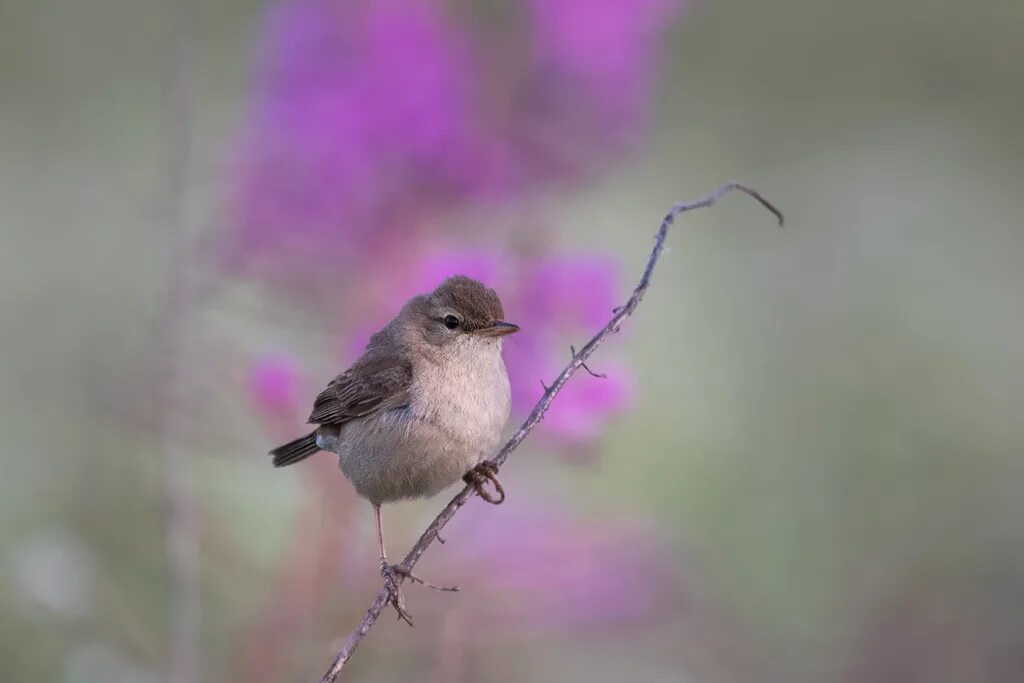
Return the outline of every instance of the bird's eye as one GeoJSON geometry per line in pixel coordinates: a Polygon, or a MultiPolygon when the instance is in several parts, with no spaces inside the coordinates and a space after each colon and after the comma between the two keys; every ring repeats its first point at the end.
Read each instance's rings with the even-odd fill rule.
{"type": "Polygon", "coordinates": [[[448,315],[444,316],[443,323],[449,330],[453,330],[459,327],[460,323],[459,318],[454,315],[448,315]]]}

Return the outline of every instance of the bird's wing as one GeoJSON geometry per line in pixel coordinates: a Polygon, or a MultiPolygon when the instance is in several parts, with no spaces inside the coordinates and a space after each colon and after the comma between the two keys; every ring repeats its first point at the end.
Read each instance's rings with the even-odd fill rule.
{"type": "Polygon", "coordinates": [[[358,361],[353,367],[336,377],[316,399],[308,422],[323,425],[338,425],[377,411],[400,407],[407,404],[409,388],[412,382],[412,368],[408,363],[369,354],[358,361]]]}

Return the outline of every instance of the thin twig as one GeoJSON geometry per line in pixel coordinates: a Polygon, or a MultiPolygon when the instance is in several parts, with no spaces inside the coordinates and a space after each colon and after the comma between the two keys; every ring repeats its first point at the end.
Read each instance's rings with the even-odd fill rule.
{"type": "MultiPolygon", "coordinates": [[[[668,231],[678,215],[697,209],[711,207],[722,197],[732,191],[740,191],[754,198],[778,218],[779,224],[783,225],[783,217],[780,211],[754,190],[741,184],[733,182],[722,186],[704,198],[694,202],[676,204],[665,216],[656,235],[655,243],[641,278],[627,302],[616,310],[610,321],[580,349],[551,384],[523,423],[492,460],[495,465],[501,466],[526,437],[541,421],[554,399],[575,372],[580,369],[603,342],[618,331],[621,323],[635,311],[649,286],[654,269],[663,250],[668,231]]],[[[389,593],[385,587],[380,591],[359,625],[348,637],[329,669],[321,679],[321,683],[333,683],[388,603],[389,593]]],[[[410,571],[452,517],[470,498],[474,490],[472,486],[466,486],[451,500],[427,528],[400,564],[403,570],[410,571]]],[[[403,578],[400,574],[397,578],[400,584],[403,578]]]]}
{"type": "MultiPolygon", "coordinates": [[[[603,379],[607,379],[607,374],[603,373],[597,373],[592,370],[585,362],[581,366],[588,374],[595,378],[603,379]]],[[[576,351],[574,345],[570,345],[571,356],[576,357],[576,351]]]]}

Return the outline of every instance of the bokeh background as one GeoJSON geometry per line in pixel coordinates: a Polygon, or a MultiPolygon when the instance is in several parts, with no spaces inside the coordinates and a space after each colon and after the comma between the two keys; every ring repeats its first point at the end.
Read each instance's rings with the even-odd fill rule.
{"type": "MultiPolygon", "coordinates": [[[[1024,3],[643,0],[381,3],[101,0],[84,3],[5,0],[0,10],[0,646],[5,681],[316,681],[379,587],[371,515],[326,455],[289,470],[272,471],[264,452],[299,433],[311,398],[406,297],[458,269],[497,286],[523,332],[506,347],[519,417],[568,356],[629,293],[665,209],[736,177],[760,189],[788,214],[785,229],[741,195],[679,222],[642,308],[591,363],[608,380],[576,375],[551,417],[502,472],[510,500],[499,509],[472,500],[419,565],[425,577],[464,586],[457,596],[406,589],[417,630],[384,617],[346,671],[352,681],[486,681],[1004,681],[1024,678],[1024,307],[1024,3]]],[[[387,508],[390,552],[399,557],[443,503],[443,498],[387,508]]]]}

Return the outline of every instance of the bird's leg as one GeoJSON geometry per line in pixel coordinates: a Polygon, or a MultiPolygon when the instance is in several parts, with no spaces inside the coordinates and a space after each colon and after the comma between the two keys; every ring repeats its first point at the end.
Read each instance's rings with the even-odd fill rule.
{"type": "Polygon", "coordinates": [[[378,539],[380,559],[380,572],[389,594],[389,602],[397,612],[398,618],[403,620],[411,626],[414,626],[411,616],[405,609],[404,597],[400,589],[400,584],[393,566],[388,563],[384,543],[380,503],[373,503],[378,539]]]}
{"type": "Polygon", "coordinates": [[[395,609],[399,618],[407,622],[410,626],[414,625],[410,615],[405,609],[404,597],[400,589],[400,582],[397,577],[401,576],[426,587],[437,591],[454,592],[460,591],[458,586],[437,586],[422,579],[400,565],[393,565],[388,562],[384,545],[381,510],[380,504],[373,504],[377,528],[380,558],[380,571],[390,596],[389,601],[395,609]]]}
{"type": "Polygon", "coordinates": [[[496,505],[501,504],[505,499],[505,492],[497,477],[498,467],[493,461],[484,460],[463,476],[463,481],[472,486],[477,494],[487,502],[496,505]],[[484,487],[488,481],[492,484],[497,495],[496,497],[484,487]]]}

